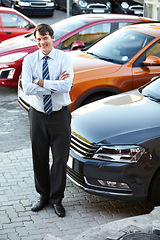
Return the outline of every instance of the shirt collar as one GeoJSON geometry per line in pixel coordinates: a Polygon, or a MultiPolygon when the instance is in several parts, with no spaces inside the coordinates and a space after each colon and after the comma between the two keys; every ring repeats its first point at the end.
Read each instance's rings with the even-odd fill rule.
{"type": "MultiPolygon", "coordinates": [[[[55,50],[54,47],[48,55],[50,59],[51,58],[54,59],[55,54],[55,50]]],[[[45,55],[39,50],[39,57],[41,61],[45,55]]]]}

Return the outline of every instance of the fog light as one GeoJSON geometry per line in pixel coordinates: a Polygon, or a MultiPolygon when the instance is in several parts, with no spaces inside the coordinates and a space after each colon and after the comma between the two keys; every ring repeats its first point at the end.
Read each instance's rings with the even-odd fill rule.
{"type": "Polygon", "coordinates": [[[98,178],[98,182],[103,186],[112,188],[125,189],[129,189],[129,187],[126,183],[116,182],[111,181],[99,180],[98,178]]]}
{"type": "Polygon", "coordinates": [[[6,68],[8,69],[4,69],[0,70],[0,78],[13,78],[13,76],[15,69],[13,68],[6,68]]]}
{"type": "Polygon", "coordinates": [[[13,78],[14,73],[15,69],[13,68],[11,69],[10,70],[8,76],[8,78],[13,78]]]}

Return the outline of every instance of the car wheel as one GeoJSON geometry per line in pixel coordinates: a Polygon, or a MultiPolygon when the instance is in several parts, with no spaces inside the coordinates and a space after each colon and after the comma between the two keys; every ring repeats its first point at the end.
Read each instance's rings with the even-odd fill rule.
{"type": "Polygon", "coordinates": [[[149,199],[155,206],[159,206],[160,204],[160,169],[156,174],[151,182],[150,188],[149,191],[149,199]]]}
{"type": "Polygon", "coordinates": [[[80,14],[80,12],[77,5],[74,4],[72,7],[72,15],[74,16],[80,14]]]}

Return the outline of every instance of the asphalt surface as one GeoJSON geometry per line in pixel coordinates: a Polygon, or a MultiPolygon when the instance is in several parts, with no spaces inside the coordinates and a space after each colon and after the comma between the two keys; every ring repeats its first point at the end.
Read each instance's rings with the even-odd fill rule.
{"type": "MultiPolygon", "coordinates": [[[[38,213],[31,212],[30,208],[33,202],[37,201],[38,197],[37,193],[35,191],[32,165],[31,148],[29,134],[29,128],[28,115],[19,105],[17,99],[17,88],[6,88],[0,86],[0,159],[0,240],[34,240],[47,239],[47,236],[50,236],[50,240],[54,235],[54,239],[71,240],[77,240],[84,239],[96,230],[95,233],[101,233],[102,226],[113,223],[118,220],[122,221],[127,218],[140,216],[144,214],[149,214],[153,209],[153,205],[146,201],[138,202],[122,201],[95,196],[88,194],[81,190],[68,179],[63,204],[66,210],[66,218],[59,218],[58,219],[50,205],[38,213]],[[87,230],[90,233],[85,234],[87,230]]],[[[87,239],[98,239],[97,236],[87,239]]],[[[45,22],[43,18],[41,22],[45,22]]],[[[107,240],[106,236],[103,240],[107,240]]]]}

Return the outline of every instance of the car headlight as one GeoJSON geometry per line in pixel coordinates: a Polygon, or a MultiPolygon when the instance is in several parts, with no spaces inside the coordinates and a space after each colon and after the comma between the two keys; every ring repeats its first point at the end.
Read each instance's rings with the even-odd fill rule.
{"type": "Polygon", "coordinates": [[[47,7],[54,7],[54,2],[49,2],[45,5],[47,5],[47,7]]]}
{"type": "Polygon", "coordinates": [[[32,4],[30,2],[26,2],[20,1],[19,0],[18,5],[24,7],[22,6],[26,7],[24,6],[30,6],[32,4]]]}
{"type": "Polygon", "coordinates": [[[129,4],[127,2],[123,2],[122,1],[121,6],[123,9],[128,9],[129,8],[129,4]]]}
{"type": "Polygon", "coordinates": [[[101,146],[96,152],[93,156],[94,159],[97,159],[105,161],[105,160],[108,161],[131,163],[136,163],[141,157],[144,154],[145,150],[143,147],[134,145],[120,145],[116,146],[101,146]]]}
{"type": "Polygon", "coordinates": [[[79,3],[80,6],[82,7],[86,7],[87,6],[87,2],[83,0],[80,0],[79,3]]]}
{"type": "Polygon", "coordinates": [[[19,52],[21,53],[16,53],[10,54],[3,56],[0,57],[0,63],[7,63],[16,61],[22,58],[28,54],[28,52],[19,52]]]}

